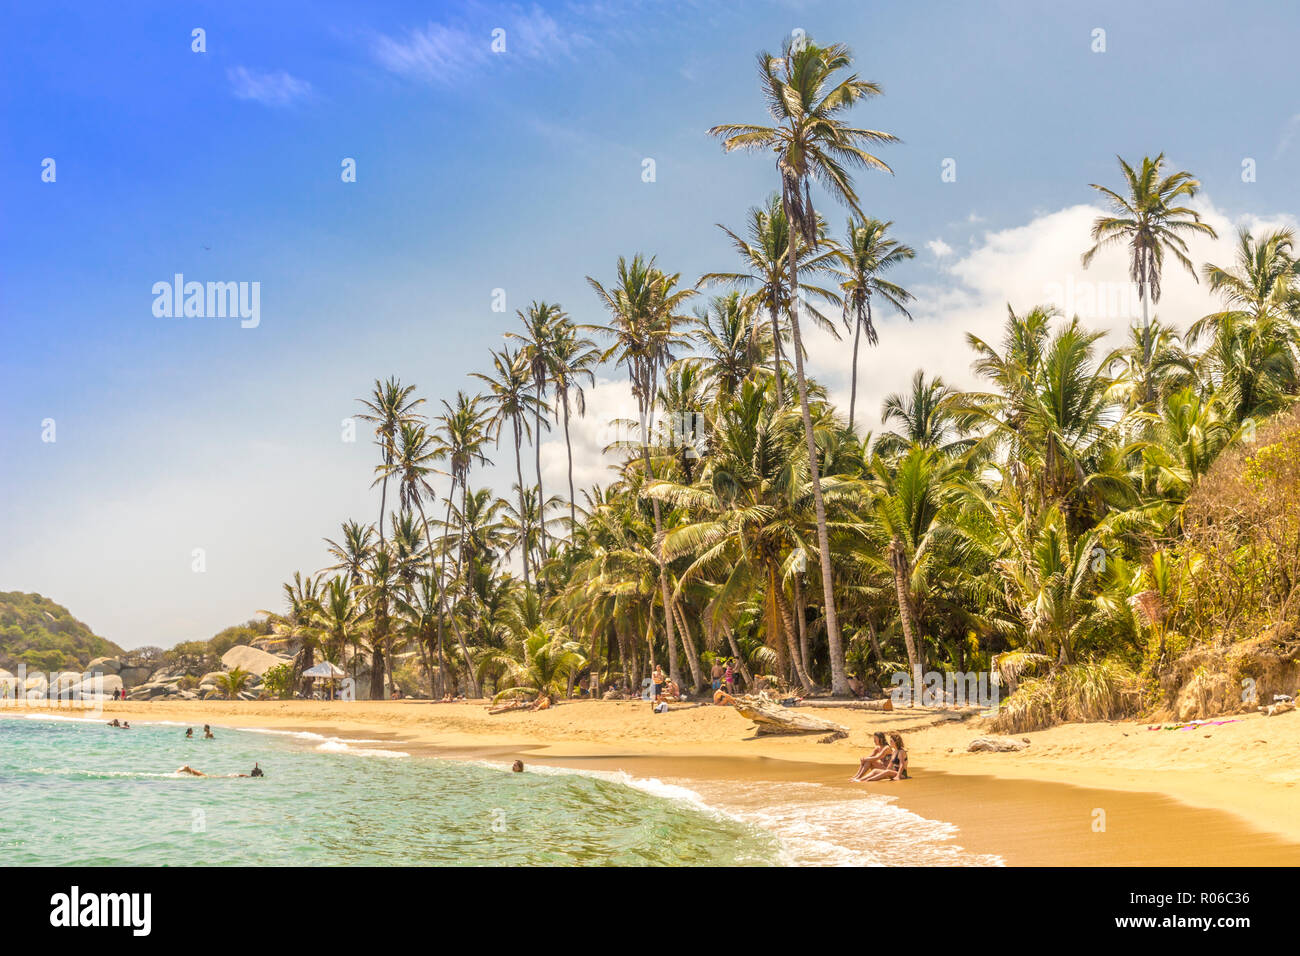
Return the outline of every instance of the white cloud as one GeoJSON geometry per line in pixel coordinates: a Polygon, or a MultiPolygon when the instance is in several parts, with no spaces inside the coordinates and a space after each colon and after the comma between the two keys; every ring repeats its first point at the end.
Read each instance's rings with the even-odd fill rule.
{"type": "Polygon", "coordinates": [[[925,242],[925,245],[936,257],[941,258],[948,256],[953,252],[953,248],[941,239],[936,239],[925,242]]]}
{"type": "MultiPolygon", "coordinates": [[[[999,343],[1008,304],[1019,314],[1041,304],[1055,305],[1069,316],[1078,315],[1086,326],[1110,333],[1098,351],[1119,345],[1130,323],[1141,316],[1140,301],[1128,276],[1127,252],[1119,247],[1103,251],[1085,271],[1079,257],[1089,246],[1089,227],[1102,210],[1092,205],[1079,205],[1040,215],[1023,226],[985,233],[975,239],[969,252],[949,261],[938,282],[910,287],[917,300],[911,308],[914,322],[877,311],[880,345],[860,347],[857,428],[879,429],[879,410],[886,394],[905,390],[917,368],[959,387],[975,386],[966,334],[972,333],[993,344],[999,343]]],[[[1207,200],[1196,203],[1203,218],[1220,234],[1217,240],[1200,237],[1189,240],[1190,257],[1199,269],[1207,260],[1224,266],[1233,264],[1237,229],[1243,225],[1255,232],[1296,224],[1293,217],[1279,215],[1232,221],[1207,200]]],[[[1153,316],[1182,329],[1217,306],[1206,288],[1170,258],[1162,278],[1162,300],[1153,307],[1153,316]]],[[[848,413],[851,349],[824,332],[808,332],[810,368],[830,390],[833,401],[848,413]]]]}
{"type": "Polygon", "coordinates": [[[558,56],[569,56],[574,48],[588,42],[583,35],[565,28],[538,6],[534,6],[526,12],[516,11],[502,18],[471,27],[460,24],[429,22],[422,28],[409,29],[402,37],[379,35],[372,44],[373,54],[383,67],[403,77],[421,82],[452,86],[468,72],[480,67],[491,59],[541,61],[558,56]],[[496,30],[505,31],[498,44],[504,43],[504,51],[493,48],[496,30]]]}
{"type": "Polygon", "coordinates": [[[243,66],[236,66],[228,69],[227,74],[233,93],[237,98],[259,102],[268,106],[285,106],[308,95],[311,91],[311,84],[284,71],[261,71],[251,70],[243,66]]]}

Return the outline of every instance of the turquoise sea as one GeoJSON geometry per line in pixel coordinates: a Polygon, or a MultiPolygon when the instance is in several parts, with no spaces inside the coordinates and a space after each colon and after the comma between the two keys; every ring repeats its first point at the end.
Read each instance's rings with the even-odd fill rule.
{"type": "Polygon", "coordinates": [[[411,756],[384,742],[290,731],[214,728],[215,740],[184,738],[185,725],[160,722],[113,730],[104,718],[43,713],[0,715],[0,857],[9,865],[676,865],[998,865],[1001,859],[964,851],[951,824],[925,819],[896,805],[889,796],[808,783],[637,779],[622,772],[568,770],[532,765],[522,774],[511,773],[508,764],[411,756]],[[267,775],[261,778],[224,776],[249,772],[256,760],[267,775]],[[176,772],[184,764],[211,775],[200,779],[176,772]]]}
{"type": "Polygon", "coordinates": [[[112,730],[102,718],[0,717],[0,856],[7,865],[538,865],[555,864],[664,865],[760,865],[781,862],[779,840],[762,829],[611,778],[562,771],[511,773],[508,767],[408,756],[365,741],[341,741],[316,735],[214,728],[216,740],[184,739],[184,725],[150,724],[112,730]],[[247,773],[257,760],[266,774],[264,778],[194,777],[175,773],[184,764],[211,775],[247,773]]]}

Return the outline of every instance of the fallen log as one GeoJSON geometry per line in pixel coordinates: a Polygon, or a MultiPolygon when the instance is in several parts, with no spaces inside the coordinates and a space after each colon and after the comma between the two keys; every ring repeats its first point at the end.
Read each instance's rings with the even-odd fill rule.
{"type": "Polygon", "coordinates": [[[772,703],[751,699],[737,699],[734,704],[736,710],[743,716],[755,722],[755,735],[775,735],[847,733],[849,728],[833,722],[772,703]]]}

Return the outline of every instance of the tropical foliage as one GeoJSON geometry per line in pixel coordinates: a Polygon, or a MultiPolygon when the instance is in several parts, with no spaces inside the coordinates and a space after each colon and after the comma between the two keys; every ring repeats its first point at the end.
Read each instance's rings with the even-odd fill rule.
{"type": "MultiPolygon", "coordinates": [[[[894,142],[890,134],[849,124],[848,111],[881,91],[852,72],[849,50],[810,42],[759,58],[759,81],[773,125],[733,124],[713,128],[727,150],[756,149],[776,158],[777,190],[724,230],[737,257],[689,283],[648,254],[625,255],[588,281],[604,324],[579,326],[559,304],[537,301],[518,313],[515,327],[471,377],[481,392],[461,391],[431,420],[412,386],[380,380],[361,404],[374,429],[380,511],[374,524],[351,521],[326,545],[332,564],[285,585],[285,608],[271,623],[297,649],[292,682],[319,656],[369,677],[371,696],[386,696],[397,675],[415,675],[420,695],[568,695],[583,678],[635,688],[660,663],[684,686],[705,687],[711,662],[735,657],[749,686],[763,679],[811,692],[888,685],[900,673],[916,695],[925,671],[996,672],[1014,692],[1006,711],[1008,726],[1107,717],[1134,706],[1189,640],[1230,640],[1237,626],[1267,627],[1296,616],[1294,526],[1271,512],[1244,526],[1213,520],[1202,491],[1223,456],[1248,455],[1267,417],[1289,409],[1300,387],[1300,273],[1290,232],[1239,236],[1235,262],[1200,269],[1220,312],[1151,320],[1167,256],[1194,271],[1187,237],[1214,233],[1187,204],[1199,186],[1188,172],[1167,173],[1162,156],[1121,164],[1122,184],[1098,188],[1113,207],[1079,243],[1086,265],[1108,244],[1125,246],[1144,307],[1125,340],[1112,348],[1099,331],[1040,302],[1008,303],[1000,337],[937,346],[969,349],[975,386],[966,390],[917,370],[908,388],[884,399],[878,436],[862,430],[857,373],[859,341],[888,350],[877,326],[885,315],[908,319],[915,299],[892,275],[913,254],[891,222],[864,214],[850,171],[889,169],[867,149],[894,142]],[[572,428],[599,367],[627,376],[639,416],[605,452],[614,472],[605,486],[574,490],[572,428]],[[801,324],[853,339],[848,412],[836,407],[807,361],[801,324]],[[562,431],[568,482],[543,482],[542,440],[553,427],[562,431]],[[842,243],[831,237],[813,203],[814,181],[850,214],[842,243]],[[499,494],[475,477],[495,458],[514,483],[499,494]]],[[[1279,437],[1218,494],[1247,516],[1250,491],[1293,480],[1295,445],[1279,437]]]]}

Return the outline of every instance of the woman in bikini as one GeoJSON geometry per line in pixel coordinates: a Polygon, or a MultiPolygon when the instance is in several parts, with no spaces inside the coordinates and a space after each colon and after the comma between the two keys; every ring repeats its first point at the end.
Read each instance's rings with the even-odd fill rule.
{"type": "Polygon", "coordinates": [[[885,768],[891,756],[891,750],[884,732],[877,732],[873,734],[876,746],[874,751],[861,759],[858,771],[851,779],[852,782],[862,782],[869,771],[885,768]]]}
{"type": "Polygon", "coordinates": [[[892,754],[886,766],[872,772],[864,778],[866,783],[878,780],[884,780],[907,779],[908,756],[901,737],[898,733],[892,733],[889,738],[893,746],[892,754]]]}

